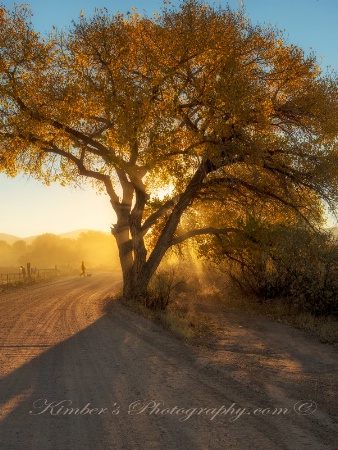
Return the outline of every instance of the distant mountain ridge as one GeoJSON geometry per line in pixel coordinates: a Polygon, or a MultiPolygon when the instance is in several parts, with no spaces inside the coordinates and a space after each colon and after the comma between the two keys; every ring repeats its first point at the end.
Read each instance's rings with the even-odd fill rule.
{"type": "Polygon", "coordinates": [[[0,233],[0,241],[4,241],[9,244],[12,244],[17,241],[22,239],[16,236],[4,233],[0,233]]]}
{"type": "MultiPolygon", "coordinates": [[[[9,244],[11,245],[15,242],[20,240],[24,241],[28,244],[29,244],[39,235],[26,237],[27,238],[23,238],[16,236],[4,233],[0,233],[0,241],[4,241],[9,244]]],[[[74,239],[78,238],[81,233],[83,233],[91,231],[98,231],[100,230],[83,229],[80,229],[76,230],[60,234],[57,234],[59,236],[63,238],[74,239]]],[[[50,233],[52,234],[56,234],[57,233],[50,233]]],[[[46,233],[41,233],[44,234],[46,233]]]]}

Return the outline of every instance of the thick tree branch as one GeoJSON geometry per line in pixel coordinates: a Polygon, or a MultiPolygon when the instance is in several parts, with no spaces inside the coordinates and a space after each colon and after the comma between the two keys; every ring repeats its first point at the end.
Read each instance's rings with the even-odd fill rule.
{"type": "Polygon", "coordinates": [[[171,199],[167,201],[159,208],[145,220],[141,228],[141,232],[144,236],[152,226],[156,223],[159,218],[164,216],[170,209],[172,209],[179,200],[180,196],[180,194],[175,196],[171,199]]]}
{"type": "Polygon", "coordinates": [[[97,150],[101,153],[96,153],[104,157],[109,158],[116,157],[113,151],[101,143],[89,136],[78,130],[72,128],[72,127],[63,124],[57,120],[52,118],[45,117],[39,113],[32,111],[22,100],[18,95],[12,95],[20,108],[25,111],[29,113],[32,119],[36,120],[41,121],[41,120],[49,122],[52,126],[58,130],[62,130],[66,132],[77,144],[79,140],[84,143],[97,150]]]}
{"type": "Polygon", "coordinates": [[[115,192],[113,185],[109,176],[104,174],[87,169],[84,165],[83,161],[75,157],[75,156],[60,149],[54,145],[49,146],[51,147],[43,147],[42,150],[47,153],[53,153],[65,158],[66,158],[74,163],[78,169],[80,175],[95,179],[102,182],[105,186],[108,195],[109,195],[112,205],[119,206],[119,198],[115,192]]]}
{"type": "Polygon", "coordinates": [[[183,242],[188,239],[197,236],[211,234],[218,236],[224,234],[235,233],[239,233],[244,234],[244,232],[236,228],[231,227],[225,228],[221,228],[208,227],[204,228],[192,230],[181,235],[173,239],[171,243],[171,246],[176,245],[183,242]]]}

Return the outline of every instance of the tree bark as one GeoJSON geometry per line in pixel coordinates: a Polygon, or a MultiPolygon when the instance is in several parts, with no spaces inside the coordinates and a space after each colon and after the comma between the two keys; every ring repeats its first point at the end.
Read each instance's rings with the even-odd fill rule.
{"type": "Polygon", "coordinates": [[[134,259],[132,272],[133,282],[133,289],[135,289],[138,281],[139,276],[146,262],[147,251],[145,246],[144,241],[142,230],[142,219],[145,206],[149,196],[144,189],[135,188],[136,199],[134,207],[130,215],[130,231],[132,240],[133,254],[133,259],[134,259]]]}
{"type": "Polygon", "coordinates": [[[123,276],[123,296],[129,297],[133,289],[133,263],[132,246],[132,242],[129,235],[129,214],[125,214],[125,217],[120,217],[116,225],[112,229],[112,233],[115,237],[119,253],[119,257],[123,276]]]}

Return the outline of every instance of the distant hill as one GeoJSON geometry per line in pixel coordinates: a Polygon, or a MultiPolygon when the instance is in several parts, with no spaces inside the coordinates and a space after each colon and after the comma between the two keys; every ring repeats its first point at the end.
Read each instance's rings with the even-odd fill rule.
{"type": "MultiPolygon", "coordinates": [[[[4,233],[0,233],[0,241],[4,241],[11,245],[15,242],[19,240],[23,240],[24,241],[28,244],[29,244],[38,236],[31,236],[24,238],[4,233]]],[[[83,233],[91,231],[96,231],[98,230],[83,229],[80,229],[76,230],[60,234],[59,235],[60,237],[65,238],[73,239],[77,239],[81,233],[83,233]]],[[[108,234],[110,233],[105,233],[108,234]]]]}
{"type": "Polygon", "coordinates": [[[97,230],[83,229],[79,229],[77,230],[61,234],[59,236],[63,238],[75,239],[78,238],[81,233],[85,233],[91,231],[95,231],[97,230]]]}
{"type": "Polygon", "coordinates": [[[4,233],[0,233],[0,241],[4,241],[10,245],[19,240],[26,240],[19,237],[12,235],[4,233]]]}
{"type": "MultiPolygon", "coordinates": [[[[77,230],[76,230],[60,234],[56,234],[59,236],[63,238],[76,239],[81,233],[91,231],[93,230],[85,229],[79,229],[77,230]]],[[[31,236],[23,239],[25,241],[29,244],[38,236],[36,234],[35,236],[31,236]]],[[[55,234],[53,233],[52,233],[50,234],[55,234]]]]}

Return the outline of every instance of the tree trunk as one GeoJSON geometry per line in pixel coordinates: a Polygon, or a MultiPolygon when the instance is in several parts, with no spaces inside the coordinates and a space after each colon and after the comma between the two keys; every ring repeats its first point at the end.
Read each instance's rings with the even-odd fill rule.
{"type": "Polygon", "coordinates": [[[118,248],[120,261],[123,277],[123,296],[127,297],[131,297],[134,287],[133,265],[132,242],[129,235],[129,222],[128,220],[129,214],[125,214],[125,217],[119,218],[117,223],[112,229],[112,233],[115,237],[118,248]]]}
{"type": "MultiPolygon", "coordinates": [[[[134,207],[131,212],[129,221],[131,237],[132,238],[133,254],[134,261],[133,266],[133,273],[134,283],[137,283],[138,278],[146,262],[147,251],[144,243],[144,239],[141,231],[142,219],[145,206],[149,196],[142,185],[143,188],[136,187],[135,190],[136,199],[134,207]]],[[[138,185],[140,186],[142,180],[138,180],[138,185]]]]}

